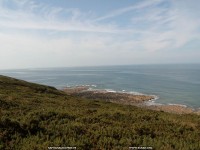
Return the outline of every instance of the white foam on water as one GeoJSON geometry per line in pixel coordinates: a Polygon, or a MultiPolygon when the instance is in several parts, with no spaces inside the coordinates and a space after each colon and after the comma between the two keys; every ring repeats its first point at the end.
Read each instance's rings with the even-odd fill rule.
{"type": "Polygon", "coordinates": [[[189,107],[187,105],[179,104],[168,103],[167,105],[177,106],[184,107],[184,108],[189,107]]]}
{"type": "Polygon", "coordinates": [[[144,101],[145,105],[149,106],[156,105],[154,106],[159,106],[163,105],[163,104],[155,102],[155,101],[150,100],[150,101],[145,102],[144,101]]]}
{"type": "Polygon", "coordinates": [[[73,87],[81,87],[79,86],[84,87],[97,87],[97,85],[91,84],[92,85],[88,84],[77,84],[75,85],[70,86],[73,87]]]}
{"type": "Polygon", "coordinates": [[[105,89],[106,92],[116,93],[118,92],[112,89],[105,89]]]}
{"type": "Polygon", "coordinates": [[[158,103],[155,101],[159,99],[159,96],[155,95],[150,95],[148,96],[153,96],[154,98],[148,101],[143,102],[145,103],[145,105],[149,106],[154,105],[158,106],[163,105],[165,104],[158,103]]]}

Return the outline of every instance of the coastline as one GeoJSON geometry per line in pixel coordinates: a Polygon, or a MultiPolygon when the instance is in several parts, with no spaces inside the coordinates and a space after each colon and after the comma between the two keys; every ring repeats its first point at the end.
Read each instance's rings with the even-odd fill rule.
{"type": "Polygon", "coordinates": [[[82,85],[81,86],[67,87],[61,90],[70,95],[72,95],[85,98],[96,100],[104,100],[109,102],[121,104],[126,105],[131,105],[144,108],[158,111],[162,111],[170,113],[183,114],[195,114],[200,115],[200,109],[196,109],[189,107],[185,105],[177,104],[163,104],[155,103],[155,102],[159,97],[155,95],[148,95],[140,93],[135,92],[115,91],[112,90],[92,89],[91,86],[87,85],[86,86],[82,85]]]}

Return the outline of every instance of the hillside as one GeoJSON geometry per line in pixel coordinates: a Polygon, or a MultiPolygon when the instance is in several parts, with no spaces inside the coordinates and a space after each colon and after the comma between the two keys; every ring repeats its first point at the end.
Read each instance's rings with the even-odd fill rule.
{"type": "Polygon", "coordinates": [[[52,87],[31,83],[3,76],[0,76],[0,114],[1,118],[0,123],[0,149],[4,150],[9,149],[21,150],[46,149],[51,146],[63,146],[65,147],[74,146],[78,149],[129,149],[129,147],[146,146],[159,150],[166,149],[179,149],[183,150],[192,149],[200,149],[200,116],[192,114],[179,115],[177,114],[172,114],[160,111],[155,111],[137,107],[117,104],[100,100],[95,100],[69,95],[52,87]]]}

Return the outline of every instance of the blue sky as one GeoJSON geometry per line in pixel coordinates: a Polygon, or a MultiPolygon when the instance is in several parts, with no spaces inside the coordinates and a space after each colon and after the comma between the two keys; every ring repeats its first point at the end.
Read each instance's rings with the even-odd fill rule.
{"type": "Polygon", "coordinates": [[[0,0],[0,69],[21,68],[56,67],[105,65],[147,64],[184,63],[200,63],[200,0],[110,0],[106,1],[98,0],[0,0]]]}

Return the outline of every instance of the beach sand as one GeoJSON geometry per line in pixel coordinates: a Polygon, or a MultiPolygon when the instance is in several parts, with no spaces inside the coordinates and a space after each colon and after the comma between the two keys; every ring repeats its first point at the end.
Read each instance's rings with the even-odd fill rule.
{"type": "Polygon", "coordinates": [[[132,94],[123,92],[111,92],[104,90],[90,90],[90,87],[88,86],[78,86],[76,87],[64,88],[63,91],[70,95],[78,96],[81,97],[94,100],[103,100],[115,103],[127,105],[132,105],[145,108],[154,110],[158,111],[162,111],[171,113],[182,114],[189,114],[193,113],[199,115],[200,115],[200,109],[196,110],[195,109],[180,105],[175,105],[177,104],[171,105],[156,105],[150,104],[152,105],[147,105],[147,103],[145,103],[153,100],[157,98],[156,97],[151,95],[132,94]]]}

